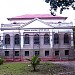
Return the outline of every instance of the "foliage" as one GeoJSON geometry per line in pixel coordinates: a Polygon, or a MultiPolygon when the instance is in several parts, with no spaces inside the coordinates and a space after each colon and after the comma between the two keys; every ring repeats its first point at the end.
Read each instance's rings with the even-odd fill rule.
{"type": "Polygon", "coordinates": [[[33,67],[33,71],[36,71],[37,64],[38,66],[40,62],[40,58],[38,56],[34,56],[30,59],[26,59],[30,61],[31,61],[31,66],[33,67]]]}
{"type": "Polygon", "coordinates": [[[70,5],[75,11],[75,7],[74,4],[75,0],[45,0],[46,3],[50,3],[50,7],[51,9],[50,10],[52,15],[54,15],[54,12],[52,12],[52,8],[55,12],[59,6],[60,10],[60,14],[62,14],[62,11],[65,9],[69,9],[70,5]]]}
{"type": "Polygon", "coordinates": [[[34,72],[36,70],[36,66],[39,65],[40,61],[41,60],[37,57],[39,56],[33,56],[31,62],[31,64],[34,69],[34,72]]]}
{"type": "Polygon", "coordinates": [[[0,65],[2,65],[4,61],[1,57],[0,60],[0,65]]]}

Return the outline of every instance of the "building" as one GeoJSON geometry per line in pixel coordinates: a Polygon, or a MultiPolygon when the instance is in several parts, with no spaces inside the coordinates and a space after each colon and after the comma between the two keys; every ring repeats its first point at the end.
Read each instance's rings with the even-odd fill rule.
{"type": "Polygon", "coordinates": [[[72,28],[73,24],[72,22],[68,23],[67,23],[64,21],[68,18],[66,17],[54,16],[47,14],[27,14],[25,15],[19,16],[11,18],[7,18],[10,22],[10,24],[1,24],[1,32],[0,34],[1,38],[1,42],[0,55],[6,59],[7,60],[21,60],[25,61],[26,58],[29,58],[33,56],[34,55],[40,55],[38,56],[42,59],[40,60],[61,60],[74,59],[74,55],[73,38],[73,32],[72,28]]]}

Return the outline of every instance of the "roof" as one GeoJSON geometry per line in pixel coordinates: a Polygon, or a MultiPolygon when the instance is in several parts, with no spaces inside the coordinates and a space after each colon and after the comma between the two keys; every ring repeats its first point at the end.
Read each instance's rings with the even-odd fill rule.
{"type": "Polygon", "coordinates": [[[48,14],[26,14],[24,15],[18,16],[10,18],[6,18],[9,20],[17,20],[30,19],[38,18],[41,19],[67,19],[67,17],[55,16],[48,14]]]}
{"type": "MultiPolygon", "coordinates": [[[[72,22],[68,23],[63,22],[65,23],[58,23],[54,22],[56,23],[52,22],[49,24],[40,19],[36,18],[35,18],[26,23],[20,24],[15,23],[14,25],[13,22],[10,26],[10,24],[1,24],[1,30],[18,30],[29,29],[73,29],[74,27],[73,28],[73,23],[72,22]]],[[[61,30],[63,31],[65,30],[61,30]]],[[[55,31],[56,30],[54,30],[54,31],[55,31]]],[[[71,31],[72,30],[70,30],[70,31],[71,31]]]]}

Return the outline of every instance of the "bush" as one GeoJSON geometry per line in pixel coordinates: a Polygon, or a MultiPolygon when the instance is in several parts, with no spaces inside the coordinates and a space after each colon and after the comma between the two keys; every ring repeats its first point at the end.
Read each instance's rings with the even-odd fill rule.
{"type": "Polygon", "coordinates": [[[35,56],[34,56],[30,59],[26,58],[28,59],[25,59],[31,62],[31,66],[33,67],[33,71],[36,71],[37,64],[38,66],[40,63],[40,59],[37,55],[35,56]]]}
{"type": "Polygon", "coordinates": [[[4,61],[1,57],[0,60],[0,65],[2,65],[4,61]]]}
{"type": "Polygon", "coordinates": [[[36,66],[40,64],[40,58],[37,56],[33,56],[31,60],[31,64],[34,70],[32,71],[36,71],[36,66]]]}

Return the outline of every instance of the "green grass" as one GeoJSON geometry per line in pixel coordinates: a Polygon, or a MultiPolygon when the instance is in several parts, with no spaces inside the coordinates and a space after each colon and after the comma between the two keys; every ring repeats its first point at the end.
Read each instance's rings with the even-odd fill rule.
{"type": "Polygon", "coordinates": [[[28,65],[31,63],[22,63],[14,62],[16,63],[12,62],[14,63],[5,63],[2,65],[0,65],[0,75],[50,75],[50,71],[54,73],[58,72],[67,71],[73,70],[73,68],[69,68],[68,70],[68,67],[60,65],[56,65],[51,63],[42,63],[37,67],[37,71],[35,72],[34,73],[32,67],[28,67],[28,65]]]}
{"type": "MultiPolygon", "coordinates": [[[[5,63],[2,65],[0,65],[0,75],[23,75],[22,70],[26,68],[27,64],[21,63],[5,63]]],[[[26,72],[25,71],[25,73],[26,73],[26,72]]]]}
{"type": "MultiPolygon", "coordinates": [[[[0,75],[39,75],[35,73],[37,72],[32,72],[31,68],[28,67],[29,63],[5,63],[2,65],[0,65],[0,75]]],[[[42,74],[38,74],[40,75],[42,74]]]]}

